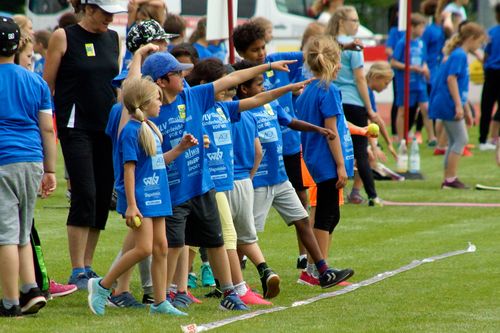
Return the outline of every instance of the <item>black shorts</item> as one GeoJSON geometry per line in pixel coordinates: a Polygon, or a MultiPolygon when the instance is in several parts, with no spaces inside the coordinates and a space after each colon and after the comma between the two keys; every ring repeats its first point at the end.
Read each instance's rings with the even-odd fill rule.
{"type": "Polygon", "coordinates": [[[327,231],[331,234],[339,222],[340,220],[339,195],[339,191],[336,187],[337,178],[330,179],[323,182],[317,183],[317,201],[315,219],[314,228],[320,230],[327,231]]]}
{"type": "Polygon", "coordinates": [[[297,191],[304,191],[309,188],[303,185],[302,173],[301,164],[301,152],[291,155],[283,155],[285,169],[288,177],[293,187],[297,191]]]}
{"type": "Polygon", "coordinates": [[[186,245],[209,248],[216,248],[224,245],[222,230],[219,214],[215,197],[215,190],[212,190],[202,195],[193,198],[177,206],[173,207],[173,216],[166,216],[166,228],[168,244],[169,248],[178,248],[186,245]]]}

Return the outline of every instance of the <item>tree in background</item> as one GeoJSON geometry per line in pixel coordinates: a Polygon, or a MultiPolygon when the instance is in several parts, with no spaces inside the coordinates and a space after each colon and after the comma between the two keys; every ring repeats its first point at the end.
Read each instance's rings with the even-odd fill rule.
{"type": "Polygon", "coordinates": [[[17,13],[24,13],[24,7],[25,1],[23,0],[10,0],[8,1],[0,1],[0,11],[16,14],[17,13]]]}

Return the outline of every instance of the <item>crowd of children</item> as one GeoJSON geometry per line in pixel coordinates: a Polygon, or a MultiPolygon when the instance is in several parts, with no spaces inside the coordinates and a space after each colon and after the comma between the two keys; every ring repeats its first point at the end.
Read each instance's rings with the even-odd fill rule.
{"type": "MultiPolygon", "coordinates": [[[[198,250],[203,258],[203,285],[215,286],[207,297],[219,297],[222,310],[248,310],[251,305],[271,305],[270,299],[279,296],[281,278],[266,260],[257,235],[264,231],[269,210],[273,206],[288,226],[294,226],[298,242],[299,284],[325,288],[347,284],[355,270],[329,266],[332,235],[338,223],[348,178],[354,178],[353,190],[345,196],[353,204],[366,202],[359,191],[364,187],[369,207],[384,205],[375,188],[373,169],[387,158],[368,124],[377,124],[389,153],[396,159],[394,145],[376,106],[374,92],[381,92],[394,82],[395,104],[392,126],[398,145],[404,138],[404,100],[405,34],[392,28],[387,47],[390,62],[376,62],[367,70],[360,42],[354,38],[361,22],[356,9],[339,1],[317,1],[314,7],[320,19],[305,30],[300,51],[267,54],[265,45],[272,40],[272,23],[264,18],[254,18],[236,27],[231,37],[239,58],[235,64],[224,64],[228,54],[225,40],[206,40],[206,19],[201,19],[187,44],[185,19],[167,12],[164,0],[129,0],[126,51],[119,74],[117,35],[106,28],[114,14],[128,10],[107,0],[72,0],[80,13],[54,32],[33,30],[27,17],[0,18],[0,73],[9,80],[2,87],[2,100],[20,110],[19,115],[0,112],[0,132],[5,131],[12,117],[42,137],[29,144],[32,135],[19,132],[20,147],[11,140],[1,143],[0,172],[27,179],[13,185],[0,182],[0,194],[7,204],[14,201],[4,193],[24,190],[27,197],[21,215],[2,202],[0,211],[6,217],[0,226],[5,231],[0,238],[0,280],[3,294],[0,316],[19,316],[38,312],[48,298],[66,295],[77,290],[88,290],[88,305],[94,314],[104,315],[106,306],[143,308],[148,304],[150,314],[185,315],[191,304],[200,302],[190,291],[198,285],[192,263],[198,250]],[[43,197],[55,190],[55,154],[51,96],[54,92],[57,128],[72,185],[71,207],[68,219],[68,240],[73,269],[67,286],[49,281],[33,219],[33,207],[39,182],[43,197]],[[90,267],[100,232],[105,226],[113,182],[117,200],[116,209],[129,229],[120,252],[106,274],[101,277],[90,267]],[[246,257],[253,263],[261,282],[261,296],[246,283],[241,266],[246,257]],[[130,292],[131,271],[138,263],[144,295],[141,303],[130,292]],[[113,164],[114,178],[100,159],[113,164]],[[84,92],[78,89],[80,83],[92,88],[84,92]],[[101,114],[89,103],[101,105],[101,114]],[[18,295],[18,276],[22,284],[18,295]]],[[[490,149],[486,138],[494,102],[500,102],[495,83],[500,66],[500,32],[498,25],[486,33],[480,25],[468,21],[463,1],[425,0],[420,14],[411,15],[410,67],[410,128],[419,113],[427,133],[427,144],[446,153],[443,188],[468,188],[458,178],[458,164],[468,142],[467,124],[472,116],[467,97],[469,78],[467,55],[476,53],[490,35],[484,56],[486,79],[483,92],[480,147],[490,149]],[[434,17],[430,25],[424,15],[434,17]]],[[[494,115],[493,138],[497,144],[500,119],[500,111],[494,115]]],[[[500,23],[500,4],[494,8],[500,23]]]]}

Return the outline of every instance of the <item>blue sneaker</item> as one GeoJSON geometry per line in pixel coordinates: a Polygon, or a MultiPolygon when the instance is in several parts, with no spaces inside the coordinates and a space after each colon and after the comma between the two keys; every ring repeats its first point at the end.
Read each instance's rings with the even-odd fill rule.
{"type": "Polygon", "coordinates": [[[187,313],[181,311],[177,309],[171,304],[167,301],[163,301],[163,302],[157,305],[153,304],[151,304],[150,309],[150,314],[167,314],[179,316],[187,316],[187,313]]]}
{"type": "Polygon", "coordinates": [[[201,268],[202,286],[205,287],[212,287],[216,286],[215,281],[212,270],[209,264],[202,264],[201,268]]]}
{"type": "Polygon", "coordinates": [[[188,288],[193,289],[197,287],[197,279],[198,279],[195,273],[192,272],[188,274],[188,288]]]}
{"type": "Polygon", "coordinates": [[[88,280],[88,293],[89,291],[88,300],[88,304],[92,312],[97,315],[104,315],[105,311],[105,306],[111,294],[111,291],[101,286],[99,283],[103,278],[93,278],[88,280]]]}
{"type": "Polygon", "coordinates": [[[118,295],[113,295],[109,297],[108,304],[109,305],[113,307],[126,308],[142,308],[146,307],[146,305],[139,302],[138,302],[130,292],[124,292],[118,295]]]}
{"type": "Polygon", "coordinates": [[[78,290],[87,290],[87,286],[88,284],[89,278],[86,273],[81,273],[75,276],[71,275],[68,281],[68,284],[72,284],[77,286],[78,290]]]}
{"type": "Polygon", "coordinates": [[[233,291],[231,293],[224,297],[224,298],[220,303],[220,304],[219,308],[223,310],[238,310],[242,311],[249,310],[249,308],[243,303],[238,295],[233,291]]]}
{"type": "Polygon", "coordinates": [[[87,272],[86,270],[86,274],[89,279],[92,278],[98,278],[100,277],[96,272],[92,270],[88,270],[87,272]]]}
{"type": "Polygon", "coordinates": [[[349,278],[354,275],[354,271],[351,269],[345,269],[339,270],[331,268],[329,268],[329,269],[319,276],[319,280],[321,288],[328,288],[338,284],[343,281],[347,280],[349,278]]]}

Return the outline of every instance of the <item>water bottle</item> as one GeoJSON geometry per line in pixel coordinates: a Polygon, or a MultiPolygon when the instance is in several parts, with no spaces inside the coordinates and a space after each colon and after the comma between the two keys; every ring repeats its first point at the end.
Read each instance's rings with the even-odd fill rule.
{"type": "Polygon", "coordinates": [[[420,173],[420,163],[419,146],[416,138],[414,137],[410,148],[409,167],[409,172],[412,173],[420,173]]]}
{"type": "Polygon", "coordinates": [[[399,146],[398,151],[398,156],[396,170],[399,173],[406,173],[408,170],[408,153],[405,139],[402,139],[399,146]]]}

